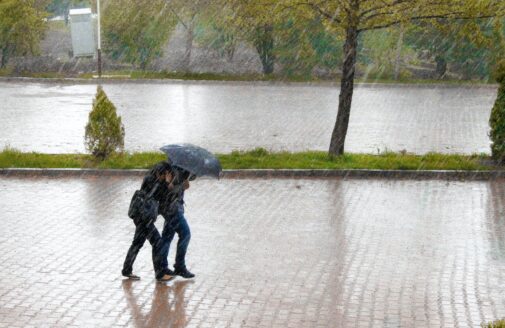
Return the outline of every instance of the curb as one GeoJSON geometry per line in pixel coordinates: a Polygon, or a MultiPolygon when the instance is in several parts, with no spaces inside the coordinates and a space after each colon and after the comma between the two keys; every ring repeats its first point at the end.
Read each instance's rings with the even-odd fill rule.
{"type": "MultiPolygon", "coordinates": [[[[244,170],[224,170],[222,177],[226,179],[267,178],[352,178],[365,179],[370,178],[428,180],[434,179],[443,180],[459,180],[482,181],[505,178],[505,170],[501,171],[451,171],[445,170],[432,171],[422,170],[418,171],[408,170],[372,170],[356,169],[328,170],[322,169],[318,170],[306,169],[248,169],[244,170]]],[[[73,168],[67,169],[43,169],[21,168],[6,168],[0,170],[0,176],[23,177],[53,177],[57,178],[70,177],[84,177],[89,176],[98,177],[102,176],[107,177],[119,177],[142,176],[149,170],[143,169],[131,169],[127,170],[119,169],[78,169],[73,168]]]]}
{"type": "MultiPolygon", "coordinates": [[[[247,85],[270,86],[274,85],[285,86],[305,86],[309,87],[313,86],[326,87],[340,87],[340,82],[324,81],[309,81],[305,82],[285,81],[263,81],[259,80],[255,81],[211,80],[197,80],[175,79],[139,79],[127,78],[129,79],[109,78],[96,79],[90,78],[42,78],[20,77],[0,77],[0,82],[36,83],[83,84],[176,84],[219,85],[247,85]]],[[[474,88],[497,89],[498,84],[485,84],[481,83],[471,84],[429,83],[383,83],[363,82],[361,83],[355,82],[355,88],[365,87],[369,88],[376,87],[393,87],[397,88],[404,87],[429,88],[474,88]]]]}

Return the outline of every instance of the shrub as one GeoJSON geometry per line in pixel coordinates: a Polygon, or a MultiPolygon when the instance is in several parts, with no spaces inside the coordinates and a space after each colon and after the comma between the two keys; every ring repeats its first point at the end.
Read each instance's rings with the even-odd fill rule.
{"type": "Polygon", "coordinates": [[[98,86],[96,96],[93,102],[93,106],[92,110],[89,114],[89,120],[85,129],[85,141],[86,149],[96,158],[103,160],[113,153],[117,150],[123,151],[124,147],[124,138],[125,134],[124,127],[121,120],[121,117],[117,115],[115,106],[108,98],[101,86],[98,86]]]}
{"type": "Polygon", "coordinates": [[[500,86],[499,85],[498,95],[491,113],[490,119],[489,121],[491,130],[490,132],[492,156],[495,160],[501,164],[505,164],[505,61],[502,61],[498,66],[495,75],[496,80],[499,82],[500,86]]]}
{"type": "Polygon", "coordinates": [[[499,320],[482,325],[482,327],[489,328],[505,328],[505,319],[501,320],[499,320]]]}

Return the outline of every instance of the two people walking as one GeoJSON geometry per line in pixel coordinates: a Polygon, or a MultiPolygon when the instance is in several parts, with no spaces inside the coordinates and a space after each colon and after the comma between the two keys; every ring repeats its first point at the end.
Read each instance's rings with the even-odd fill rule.
{"type": "Polygon", "coordinates": [[[189,172],[166,161],[162,161],[156,164],[143,179],[141,190],[158,203],[158,213],[164,217],[164,225],[161,235],[154,224],[154,220],[147,220],[140,216],[132,218],[136,227],[134,237],[123,264],[122,275],[131,279],[141,279],[133,273],[133,265],[137,255],[147,239],[152,247],[152,258],[156,279],[160,281],[168,281],[177,276],[185,278],[192,278],[196,276],[188,270],[185,263],[185,257],[191,237],[190,229],[184,214],[184,191],[189,188],[190,182],[196,177],[189,172]],[[177,232],[178,238],[175,262],[173,271],[168,268],[168,254],[171,242],[177,232]]]}

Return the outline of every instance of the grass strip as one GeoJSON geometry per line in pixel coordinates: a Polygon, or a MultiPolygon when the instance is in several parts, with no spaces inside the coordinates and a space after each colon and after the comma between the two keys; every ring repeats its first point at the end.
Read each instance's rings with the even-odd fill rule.
{"type": "Polygon", "coordinates": [[[492,322],[485,324],[487,325],[482,325],[482,327],[489,328],[505,328],[505,319],[501,319],[503,320],[499,320],[492,322]]]}
{"type": "MultiPolygon", "coordinates": [[[[250,151],[237,151],[227,154],[216,154],[224,169],[367,169],[390,170],[495,170],[504,168],[494,165],[488,155],[449,155],[434,153],[419,155],[388,152],[376,155],[368,154],[356,154],[348,153],[338,157],[330,157],[326,152],[318,151],[296,152],[270,152],[262,148],[258,148],[250,151]]],[[[165,159],[165,155],[160,152],[117,153],[102,161],[97,161],[89,154],[47,154],[31,152],[23,152],[10,148],[6,148],[0,154],[0,168],[89,168],[112,169],[147,169],[157,162],[165,159]]]]}

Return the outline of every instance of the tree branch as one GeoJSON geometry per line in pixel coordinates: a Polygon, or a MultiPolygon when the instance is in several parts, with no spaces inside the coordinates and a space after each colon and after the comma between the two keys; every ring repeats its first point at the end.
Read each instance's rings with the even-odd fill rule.
{"type": "MultiPolygon", "coordinates": [[[[433,19],[440,19],[449,18],[457,20],[482,19],[484,19],[496,17],[498,15],[492,15],[472,16],[450,17],[453,15],[459,14],[462,12],[455,12],[453,13],[436,15],[418,16],[407,19],[407,21],[413,21],[433,19]]],[[[395,21],[381,25],[374,26],[358,29],[358,32],[360,32],[380,29],[390,27],[396,25],[405,21],[406,20],[395,20],[395,21]]]]}

